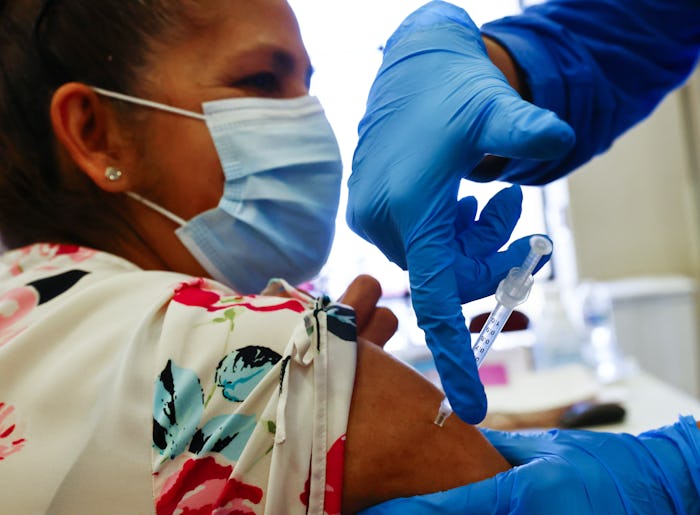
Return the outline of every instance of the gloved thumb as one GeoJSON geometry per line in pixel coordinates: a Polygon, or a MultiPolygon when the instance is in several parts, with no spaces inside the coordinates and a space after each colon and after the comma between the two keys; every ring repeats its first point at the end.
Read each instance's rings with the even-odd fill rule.
{"type": "Polygon", "coordinates": [[[575,144],[575,134],[572,128],[551,111],[540,108],[523,100],[514,91],[512,95],[503,93],[492,103],[489,118],[485,125],[480,143],[480,149],[485,153],[505,157],[526,159],[549,160],[563,157],[575,144]]]}

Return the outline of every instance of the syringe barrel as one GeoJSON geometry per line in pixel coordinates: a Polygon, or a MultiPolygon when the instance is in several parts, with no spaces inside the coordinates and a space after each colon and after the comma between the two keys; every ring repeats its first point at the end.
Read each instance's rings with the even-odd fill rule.
{"type": "Polygon", "coordinates": [[[513,310],[510,308],[499,303],[490,314],[483,327],[472,348],[477,366],[477,368],[481,367],[485,357],[488,352],[503,328],[513,310]]]}

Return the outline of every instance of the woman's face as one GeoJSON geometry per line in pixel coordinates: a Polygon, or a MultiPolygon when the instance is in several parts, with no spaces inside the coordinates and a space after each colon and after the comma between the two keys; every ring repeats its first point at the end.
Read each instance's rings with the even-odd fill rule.
{"type": "MultiPolygon", "coordinates": [[[[156,43],[149,55],[150,59],[135,89],[142,98],[201,113],[203,102],[236,97],[294,98],[308,94],[311,67],[294,15],[285,0],[207,0],[195,28],[167,43],[156,43]]],[[[224,174],[209,131],[204,121],[153,109],[135,107],[137,113],[122,130],[127,143],[116,164],[128,178],[128,188],[185,220],[217,206],[223,193],[224,174]]],[[[176,223],[123,194],[129,209],[126,225],[131,228],[132,237],[121,240],[115,251],[145,269],[166,269],[206,277],[206,272],[175,235],[176,223]]]]}
{"type": "MultiPolygon", "coordinates": [[[[208,0],[202,25],[173,45],[159,45],[154,49],[142,89],[142,97],[199,113],[203,102],[225,98],[244,97],[292,98],[308,94],[311,66],[301,38],[296,20],[285,0],[208,0]]],[[[136,191],[185,219],[190,219],[199,213],[216,206],[222,196],[224,176],[211,138],[204,122],[165,112],[149,110],[144,115],[144,123],[132,130],[140,150],[132,165],[139,169],[140,184],[136,191]]]]}

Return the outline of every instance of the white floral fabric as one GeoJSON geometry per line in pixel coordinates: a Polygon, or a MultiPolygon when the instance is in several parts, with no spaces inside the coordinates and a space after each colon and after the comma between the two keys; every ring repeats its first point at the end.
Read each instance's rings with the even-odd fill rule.
{"type": "Polygon", "coordinates": [[[273,281],[262,295],[242,296],[214,281],[168,272],[144,271],[119,257],[76,246],[41,244],[5,253],[0,259],[0,486],[0,513],[40,513],[337,514],[341,506],[345,434],[356,365],[355,323],[353,311],[324,297],[313,298],[281,281],[273,281]]]}

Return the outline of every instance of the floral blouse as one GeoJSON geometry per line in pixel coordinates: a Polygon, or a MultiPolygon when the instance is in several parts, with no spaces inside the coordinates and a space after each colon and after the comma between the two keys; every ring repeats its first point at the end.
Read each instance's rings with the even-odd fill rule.
{"type": "Polygon", "coordinates": [[[0,258],[0,505],[1,513],[257,514],[340,513],[345,434],[354,378],[356,356],[354,312],[325,298],[313,298],[281,281],[273,281],[261,295],[242,296],[214,281],[168,272],[144,271],[119,257],[76,246],[40,244],[8,252],[0,258]]]}

